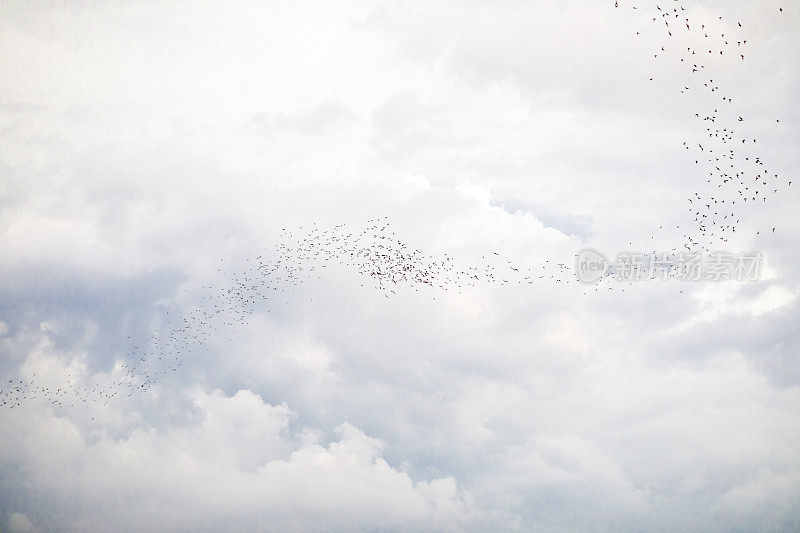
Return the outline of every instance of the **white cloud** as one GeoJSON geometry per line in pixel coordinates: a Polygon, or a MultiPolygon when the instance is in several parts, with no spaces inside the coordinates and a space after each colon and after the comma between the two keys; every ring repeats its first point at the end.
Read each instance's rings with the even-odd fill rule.
{"type": "MultiPolygon", "coordinates": [[[[288,423],[293,414],[287,407],[266,404],[250,391],[241,390],[229,398],[219,391],[195,392],[196,421],[162,431],[143,425],[116,439],[104,427],[96,427],[88,434],[68,418],[27,410],[5,417],[2,459],[4,464],[25,464],[28,497],[44,497],[59,505],[61,527],[68,530],[133,528],[194,529],[209,527],[243,527],[270,530],[318,530],[385,527],[456,528],[471,516],[469,497],[449,478],[414,483],[408,475],[390,466],[381,456],[383,444],[352,425],[344,422],[335,430],[338,437],[326,446],[308,440],[296,445],[288,423]],[[121,515],[120,504],[137,512],[121,515]]],[[[47,513],[39,518],[46,521],[54,517],[47,513]]]]}

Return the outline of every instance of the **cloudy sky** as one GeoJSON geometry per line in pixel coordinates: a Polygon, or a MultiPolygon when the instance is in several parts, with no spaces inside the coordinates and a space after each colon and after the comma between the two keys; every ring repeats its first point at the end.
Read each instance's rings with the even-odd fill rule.
{"type": "Polygon", "coordinates": [[[800,526],[800,194],[787,181],[800,177],[800,4],[791,0],[618,0],[423,2],[10,2],[0,2],[0,398],[0,531],[403,530],[495,531],[634,530],[797,530],[800,526]],[[461,289],[399,285],[389,299],[346,260],[290,284],[176,355],[183,363],[141,392],[107,398],[92,392],[54,402],[54,390],[105,390],[180,318],[210,306],[206,291],[227,291],[256,258],[275,263],[281,244],[317,228],[344,227],[358,233],[382,216],[408,247],[464,265],[478,264],[494,250],[523,268],[574,262],[574,254],[587,245],[612,257],[621,250],[671,250],[698,228],[686,199],[718,193],[698,144],[712,145],[708,127],[737,131],[737,169],[757,158],[783,181],[767,203],[736,207],[737,233],[718,245],[731,253],[762,252],[765,261],[759,280],[743,282],[608,281],[596,287],[578,284],[571,272],[533,284],[483,283],[461,289]],[[703,55],[703,77],[689,75],[682,51],[704,46],[704,39],[731,40],[725,55],[703,55]],[[661,12],[677,7],[681,11],[668,36],[661,12]],[[738,137],[757,138],[744,152],[738,137]]]}

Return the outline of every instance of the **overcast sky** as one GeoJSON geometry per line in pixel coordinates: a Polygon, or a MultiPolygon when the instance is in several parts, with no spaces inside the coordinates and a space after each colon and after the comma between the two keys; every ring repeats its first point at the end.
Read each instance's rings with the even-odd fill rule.
{"type": "MultiPolygon", "coordinates": [[[[51,388],[111,382],[120,365],[135,362],[134,348],[166,328],[167,316],[187,316],[204,305],[203,291],[233,286],[233,275],[257,257],[277,261],[282,227],[295,235],[340,224],[359,232],[377,217],[388,217],[393,231],[410,247],[469,266],[495,250],[524,268],[574,261],[574,254],[587,245],[611,257],[623,250],[672,250],[694,222],[686,198],[715,190],[696,146],[708,139],[703,115],[720,108],[714,128],[735,126],[738,135],[758,138],[737,160],[757,157],[786,180],[800,177],[800,7],[796,0],[663,1],[663,9],[685,8],[668,37],[654,1],[606,0],[459,2],[142,2],[0,2],[0,389],[21,381],[51,388]],[[702,59],[718,91],[706,90],[678,59],[685,48],[700,47],[705,31],[746,43],[746,61],[734,53],[702,59]],[[679,31],[683,17],[691,18],[693,31],[679,31]]],[[[601,530],[800,530],[800,180],[756,206],[739,207],[737,234],[721,245],[729,252],[761,252],[766,260],[759,280],[750,282],[610,281],[595,287],[552,279],[531,285],[482,284],[460,291],[399,285],[389,299],[347,263],[321,270],[181,355],[184,364],[143,393],[63,407],[32,391],[15,408],[0,404],[0,527],[1,531],[402,530],[528,531],[601,530]]]]}

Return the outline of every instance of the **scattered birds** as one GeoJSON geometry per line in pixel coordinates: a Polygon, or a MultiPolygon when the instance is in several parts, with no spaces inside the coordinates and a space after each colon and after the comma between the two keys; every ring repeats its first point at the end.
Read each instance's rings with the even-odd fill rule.
{"type": "MultiPolygon", "coordinates": [[[[703,129],[703,139],[682,141],[683,150],[700,152],[691,158],[698,167],[704,169],[696,189],[689,195],[687,211],[695,226],[683,234],[683,248],[695,252],[708,252],[726,243],[742,228],[741,221],[755,209],[767,209],[770,201],[791,186],[791,178],[770,168],[761,156],[750,148],[759,141],[738,128],[747,124],[744,115],[732,112],[734,99],[715,79],[713,72],[717,69],[730,69],[731,65],[723,62],[726,54],[732,53],[744,62],[749,39],[745,39],[743,21],[738,20],[732,30],[721,15],[715,20],[693,20],[688,2],[682,0],[646,2],[632,0],[630,4],[636,16],[653,25],[662,38],[651,61],[678,59],[686,74],[686,81],[679,86],[680,93],[688,97],[698,88],[719,96],[725,108],[717,106],[703,111],[696,109],[693,115],[703,129]],[[697,43],[702,41],[706,46],[698,47],[697,43]]],[[[625,8],[625,2],[615,2],[614,8],[625,8]]],[[[644,33],[643,28],[636,28],[636,36],[644,33]]],[[[651,74],[650,81],[658,76],[651,74]]]]}

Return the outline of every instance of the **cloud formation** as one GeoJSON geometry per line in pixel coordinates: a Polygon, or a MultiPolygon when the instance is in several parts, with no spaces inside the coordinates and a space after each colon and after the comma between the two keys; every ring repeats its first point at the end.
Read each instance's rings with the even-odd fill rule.
{"type": "MultiPolygon", "coordinates": [[[[748,283],[610,282],[597,289],[574,283],[484,284],[454,288],[399,284],[389,298],[347,260],[303,273],[302,284],[282,280],[274,295],[220,321],[207,339],[181,352],[182,366],[169,370],[144,392],[105,397],[151,344],[182,319],[211,308],[208,292],[229,290],[257,259],[279,261],[286,230],[298,235],[343,224],[354,231],[383,216],[407,246],[460,265],[572,265],[575,252],[587,244],[605,252],[668,250],[683,242],[689,194],[712,186],[681,142],[708,134],[693,113],[716,104],[717,94],[681,94],[684,74],[675,57],[654,61],[664,37],[646,20],[654,2],[570,2],[269,4],[67,3],[49,7],[13,1],[0,7],[0,86],[0,389],[30,382],[53,393],[67,384],[81,394],[54,403],[41,394],[23,394],[14,410],[0,405],[0,526],[3,531],[236,530],[562,531],[567,530],[795,530],[800,522],[800,372],[797,189],[786,188],[768,207],[742,210],[742,231],[724,245],[733,252],[760,250],[767,260],[760,280],[748,283]]],[[[778,1],[685,1],[688,15],[719,33],[748,35],[748,61],[716,56],[709,66],[742,115],[741,135],[758,136],[758,155],[777,173],[790,175],[798,169],[799,11],[778,1]]],[[[698,46],[690,35],[679,46],[698,46]]]]}

